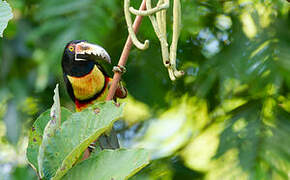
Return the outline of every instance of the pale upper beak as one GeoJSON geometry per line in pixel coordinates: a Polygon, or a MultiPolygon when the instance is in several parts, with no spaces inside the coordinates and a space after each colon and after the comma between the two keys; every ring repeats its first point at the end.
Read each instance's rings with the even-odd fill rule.
{"type": "Polygon", "coordinates": [[[100,60],[104,60],[108,62],[109,63],[111,63],[111,60],[109,55],[106,51],[105,49],[98,45],[89,43],[87,42],[81,42],[75,45],[75,60],[78,61],[86,61],[91,60],[95,61],[100,60]]]}

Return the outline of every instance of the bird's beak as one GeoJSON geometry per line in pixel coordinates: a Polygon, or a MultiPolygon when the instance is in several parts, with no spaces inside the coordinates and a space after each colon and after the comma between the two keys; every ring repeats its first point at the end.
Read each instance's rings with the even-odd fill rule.
{"type": "Polygon", "coordinates": [[[111,60],[109,55],[106,51],[105,49],[98,45],[89,43],[87,42],[81,42],[75,45],[75,60],[78,61],[87,61],[91,60],[93,61],[104,60],[109,63],[111,63],[111,60]]]}

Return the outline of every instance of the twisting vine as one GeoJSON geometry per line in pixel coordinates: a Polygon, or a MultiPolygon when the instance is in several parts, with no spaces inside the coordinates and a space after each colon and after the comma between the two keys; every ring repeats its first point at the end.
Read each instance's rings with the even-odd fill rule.
{"type": "MultiPolygon", "coordinates": [[[[159,40],[161,45],[162,57],[164,66],[168,69],[170,79],[173,80],[183,75],[185,73],[182,71],[178,71],[176,67],[176,53],[180,30],[181,15],[181,11],[180,0],[174,0],[173,5],[174,12],[173,13],[173,36],[170,48],[170,51],[169,51],[166,33],[166,11],[169,7],[169,0],[159,0],[156,7],[152,8],[151,5],[151,0],[143,0],[139,10],[137,10],[130,6],[130,0],[124,0],[124,12],[129,34],[125,45],[124,46],[121,56],[119,60],[118,66],[125,66],[132,44],[132,43],[138,48],[144,50],[149,47],[149,40],[147,40],[143,43],[137,39],[136,34],[141,23],[143,16],[149,16],[151,22],[153,26],[155,32],[159,40]],[[131,14],[137,15],[133,25],[132,26],[131,14]]],[[[105,100],[112,100],[113,98],[119,82],[121,78],[122,73],[115,71],[112,83],[107,96],[105,100]]]]}
{"type": "MultiPolygon", "coordinates": [[[[137,38],[135,33],[133,29],[131,17],[131,15],[129,12],[128,14],[129,10],[130,0],[125,0],[124,4],[125,12],[125,18],[127,23],[129,35],[130,35],[132,42],[133,40],[134,45],[140,49],[144,50],[148,48],[149,46],[149,40],[145,40],[144,44],[143,42],[142,44],[137,38]]],[[[134,11],[138,12],[140,11],[136,10],[134,11]]],[[[141,11],[143,11],[142,9],[141,11]]]]}
{"type": "Polygon", "coordinates": [[[169,50],[168,43],[166,33],[166,11],[169,7],[169,0],[159,0],[156,7],[152,8],[151,5],[151,0],[146,0],[147,10],[137,10],[130,6],[130,0],[124,0],[124,10],[126,22],[128,27],[128,31],[134,45],[139,49],[144,50],[148,48],[149,44],[149,40],[145,40],[143,44],[137,39],[136,35],[133,30],[131,18],[131,13],[138,16],[148,16],[151,22],[154,29],[155,33],[159,40],[161,45],[162,57],[164,66],[168,69],[169,76],[171,80],[175,80],[177,78],[182,76],[185,72],[177,70],[176,65],[176,54],[178,41],[180,32],[181,20],[181,9],[180,0],[173,0],[173,35],[171,44],[169,50]]]}

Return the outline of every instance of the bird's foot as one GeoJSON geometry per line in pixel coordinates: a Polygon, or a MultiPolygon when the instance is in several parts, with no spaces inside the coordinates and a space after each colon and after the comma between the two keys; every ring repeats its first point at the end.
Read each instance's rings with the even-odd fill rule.
{"type": "Polygon", "coordinates": [[[125,66],[119,65],[115,66],[114,66],[112,71],[115,73],[116,72],[123,74],[127,71],[126,70],[125,66]]]}
{"type": "Polygon", "coordinates": [[[95,150],[96,148],[96,142],[92,142],[88,147],[89,152],[91,152],[95,150]]]}

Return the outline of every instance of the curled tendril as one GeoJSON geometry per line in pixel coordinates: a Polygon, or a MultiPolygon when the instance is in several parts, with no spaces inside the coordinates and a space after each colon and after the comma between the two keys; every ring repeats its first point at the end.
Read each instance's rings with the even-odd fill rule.
{"type": "Polygon", "coordinates": [[[131,15],[129,11],[130,1],[131,0],[125,0],[124,3],[124,9],[125,17],[128,29],[129,34],[134,45],[138,48],[142,50],[144,50],[148,48],[149,46],[149,40],[145,40],[144,44],[140,42],[137,38],[135,33],[134,32],[132,24],[131,15]]]}
{"type": "Polygon", "coordinates": [[[147,16],[157,13],[159,11],[169,8],[169,1],[162,4],[159,4],[155,7],[151,9],[143,10],[137,10],[132,7],[129,8],[129,10],[132,14],[142,16],[147,16]]]}
{"type": "Polygon", "coordinates": [[[169,76],[171,80],[175,80],[175,79],[184,75],[184,72],[177,70],[176,65],[176,54],[181,24],[181,9],[180,0],[174,0],[173,5],[173,33],[172,40],[169,51],[167,39],[166,24],[166,11],[169,7],[169,0],[159,0],[156,7],[152,8],[151,5],[151,0],[146,0],[146,4],[147,10],[137,10],[132,7],[129,8],[130,0],[125,0],[124,6],[125,16],[128,28],[129,34],[133,42],[136,47],[143,50],[148,48],[149,43],[147,39],[144,44],[140,43],[137,38],[132,28],[132,24],[131,17],[130,13],[141,16],[148,16],[154,29],[155,33],[158,38],[160,42],[163,62],[164,66],[168,69],[169,76]]]}
{"type": "MultiPolygon", "coordinates": [[[[168,49],[168,45],[166,35],[166,29],[160,27],[162,27],[160,23],[161,22],[158,22],[156,17],[153,15],[149,15],[149,19],[150,19],[153,26],[155,32],[159,40],[161,45],[161,49],[163,61],[164,66],[167,68],[171,67],[170,66],[169,54],[168,49]]],[[[151,0],[147,0],[146,2],[146,6],[149,11],[151,8],[151,0]]],[[[166,23],[166,21],[164,22],[166,23]]],[[[166,24],[164,25],[166,26],[166,24]]]]}
{"type": "Polygon", "coordinates": [[[170,63],[175,77],[180,77],[185,74],[184,73],[183,71],[178,71],[176,67],[176,58],[177,46],[180,33],[181,21],[181,11],[180,0],[174,0],[173,5],[173,33],[172,42],[170,48],[170,63]]]}

